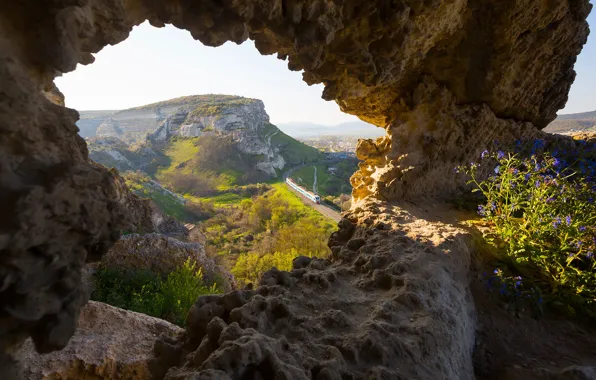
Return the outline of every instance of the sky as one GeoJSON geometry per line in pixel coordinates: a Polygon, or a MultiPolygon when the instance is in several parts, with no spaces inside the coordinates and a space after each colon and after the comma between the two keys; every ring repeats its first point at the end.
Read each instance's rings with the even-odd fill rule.
{"type": "MultiPolygon", "coordinates": [[[[168,25],[164,28],[154,28],[146,22],[134,28],[128,39],[114,46],[108,46],[95,55],[95,63],[86,66],[78,65],[75,71],[56,78],[55,83],[65,96],[67,106],[80,110],[118,110],[187,95],[204,94],[227,94],[262,99],[273,124],[302,121],[328,125],[358,120],[355,116],[344,114],[335,102],[321,100],[322,85],[309,86],[303,82],[301,72],[288,71],[286,62],[277,59],[275,55],[261,56],[250,40],[240,45],[229,42],[217,48],[208,47],[193,39],[189,32],[168,25]]],[[[559,114],[583,112],[596,110],[596,69],[596,30],[594,30],[576,63],[577,78],[571,89],[567,105],[559,114]]],[[[588,22],[596,28],[596,10],[588,17],[588,22]]]]}

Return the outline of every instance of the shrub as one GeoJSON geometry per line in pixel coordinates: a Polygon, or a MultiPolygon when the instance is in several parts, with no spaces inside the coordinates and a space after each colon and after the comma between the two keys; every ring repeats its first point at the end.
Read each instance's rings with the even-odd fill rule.
{"type": "Polygon", "coordinates": [[[288,271],[292,269],[292,260],[300,255],[296,250],[293,249],[289,252],[284,253],[280,252],[270,253],[261,255],[255,252],[246,253],[239,256],[232,270],[232,273],[239,284],[258,283],[264,272],[274,267],[280,270],[288,271]]]}
{"type": "Polygon", "coordinates": [[[95,289],[92,295],[92,299],[118,307],[142,313],[167,320],[178,325],[183,326],[188,312],[196,300],[200,295],[220,293],[216,284],[208,285],[204,283],[202,269],[197,267],[189,258],[183,265],[163,278],[157,274],[147,271],[124,269],[102,268],[95,273],[95,289]]]}
{"type": "Polygon", "coordinates": [[[533,154],[527,159],[514,154],[507,154],[501,151],[492,154],[486,151],[482,153],[483,163],[496,163],[492,175],[481,181],[477,175],[480,164],[474,164],[462,169],[472,178],[468,183],[474,186],[474,192],[481,192],[487,201],[478,207],[478,213],[491,224],[511,263],[517,269],[548,290],[551,295],[559,299],[576,300],[583,304],[594,305],[596,301],[596,262],[593,255],[596,250],[596,204],[594,198],[596,187],[583,170],[579,173],[563,165],[562,160],[547,154],[533,154]]]}

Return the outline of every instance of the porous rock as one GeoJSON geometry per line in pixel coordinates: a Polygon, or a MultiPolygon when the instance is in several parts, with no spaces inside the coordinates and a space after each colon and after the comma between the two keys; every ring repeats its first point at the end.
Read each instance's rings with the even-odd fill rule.
{"type": "Polygon", "coordinates": [[[151,367],[150,363],[153,358],[154,345],[157,339],[171,339],[182,334],[184,330],[168,322],[142,314],[117,308],[99,302],[91,301],[82,310],[74,335],[63,350],[43,355],[37,353],[31,341],[26,341],[23,348],[21,358],[25,376],[29,380],[64,379],[93,379],[148,380],[152,379],[151,367]]]}
{"type": "MultiPolygon", "coordinates": [[[[358,241],[358,251],[343,243],[336,261],[296,259],[301,268],[288,273],[273,269],[264,275],[259,287],[254,290],[239,290],[220,296],[201,297],[192,308],[187,319],[186,360],[183,365],[168,370],[166,380],[191,379],[214,373],[225,374],[229,379],[251,378],[274,379],[358,379],[362,378],[421,379],[474,379],[471,355],[474,344],[474,305],[467,285],[470,256],[470,236],[466,231],[444,223],[430,223],[406,211],[387,204],[377,204],[384,213],[384,222],[395,230],[399,224],[402,231],[392,233],[374,228],[354,227],[352,242],[358,241]]],[[[364,212],[349,217],[356,220],[365,220],[371,214],[364,212]]]]}
{"type": "MultiPolygon", "coordinates": [[[[395,199],[443,196],[457,187],[458,178],[448,179],[453,163],[471,162],[486,146],[487,139],[537,135],[565,104],[574,75],[573,64],[588,36],[586,18],[591,8],[588,0],[549,1],[443,0],[416,1],[300,0],[276,1],[104,0],[26,0],[0,3],[0,204],[3,214],[0,224],[0,348],[0,374],[13,372],[11,356],[24,338],[31,335],[38,350],[46,352],[65,346],[74,329],[75,319],[84,301],[79,273],[87,260],[100,258],[119,237],[127,215],[112,184],[113,175],[88,161],[87,148],[75,129],[76,111],[66,109],[53,83],[54,76],[93,62],[92,53],[126,39],[132,27],[148,19],[153,26],[173,25],[190,31],[193,37],[210,46],[253,39],[259,52],[288,60],[289,70],[304,70],[303,79],[309,84],[324,83],[323,99],[336,100],[342,110],[386,129],[389,134],[380,140],[362,143],[358,155],[364,161],[354,179],[355,211],[374,198],[395,199]]],[[[337,290],[337,281],[351,284],[352,298],[364,309],[372,302],[370,295],[357,292],[370,286],[382,288],[392,298],[366,323],[358,309],[345,307],[355,326],[365,326],[342,346],[348,359],[342,362],[337,351],[323,344],[324,332],[315,324],[296,331],[315,337],[319,346],[289,345],[289,351],[306,360],[295,365],[277,348],[286,347],[279,337],[264,337],[265,328],[285,329],[284,318],[275,318],[275,326],[257,316],[270,311],[268,301],[251,300],[249,311],[224,315],[228,333],[218,339],[239,335],[242,343],[221,346],[228,354],[247,346],[256,355],[240,356],[245,363],[262,359],[263,367],[245,367],[265,374],[287,373],[298,379],[310,369],[310,377],[331,378],[345,369],[359,374],[367,367],[371,377],[470,378],[470,311],[461,282],[467,267],[466,250],[427,263],[418,249],[400,255],[388,254],[390,247],[373,241],[389,231],[376,229],[356,252],[335,246],[333,267],[355,255],[385,255],[386,268],[377,268],[358,280],[344,277],[361,267],[338,267],[334,275],[313,273],[290,279],[288,309],[295,314],[301,303],[334,302],[330,294],[350,296],[337,290]],[[405,268],[415,280],[416,296],[399,293],[399,283],[408,284],[408,278],[394,277],[405,268]],[[308,299],[300,298],[301,283],[316,287],[308,299]],[[374,318],[380,313],[391,320],[389,327],[374,318]],[[259,315],[253,305],[265,308],[259,315]]],[[[212,355],[202,364],[205,376],[237,372],[232,355],[212,355]]],[[[373,209],[367,220],[373,224],[390,209],[373,209]]],[[[286,287],[287,276],[278,273],[267,281],[282,278],[286,287]]],[[[396,232],[394,243],[407,239],[396,232]]]]}

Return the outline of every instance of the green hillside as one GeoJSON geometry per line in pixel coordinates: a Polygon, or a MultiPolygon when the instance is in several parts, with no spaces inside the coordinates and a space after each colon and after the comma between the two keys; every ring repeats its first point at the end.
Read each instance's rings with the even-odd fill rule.
{"type": "Polygon", "coordinates": [[[323,159],[323,153],[317,149],[307,145],[287,135],[274,125],[269,123],[264,129],[263,136],[271,136],[271,144],[275,147],[279,149],[288,166],[294,166],[302,163],[319,161],[323,159]]]}

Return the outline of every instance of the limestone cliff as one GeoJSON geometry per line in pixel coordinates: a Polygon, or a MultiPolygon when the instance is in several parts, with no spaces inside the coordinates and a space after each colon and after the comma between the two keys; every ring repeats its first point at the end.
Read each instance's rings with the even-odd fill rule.
{"type": "Polygon", "coordinates": [[[161,104],[168,104],[171,110],[173,104],[181,104],[180,108],[173,111],[160,125],[155,132],[148,135],[147,139],[155,143],[165,142],[173,136],[194,137],[207,133],[232,136],[239,151],[244,154],[259,157],[256,167],[273,177],[277,176],[276,170],[282,170],[286,163],[280,149],[271,144],[271,137],[279,132],[278,128],[270,129],[269,117],[261,100],[230,96],[218,95],[207,95],[203,96],[193,96],[180,98],[147,106],[144,108],[154,108],[158,114],[164,114],[161,104]]]}
{"type": "MultiPolygon", "coordinates": [[[[197,95],[178,98],[129,109],[109,114],[100,110],[99,116],[84,110],[86,117],[94,117],[94,122],[101,120],[94,137],[86,138],[90,148],[90,158],[108,167],[115,167],[119,170],[145,170],[148,163],[159,154],[158,150],[167,146],[170,139],[176,137],[199,137],[207,135],[228,136],[234,141],[234,146],[240,155],[247,156],[246,161],[254,162],[254,168],[274,178],[289,164],[296,164],[295,151],[300,144],[282,132],[269,122],[269,117],[261,100],[225,95],[197,95]]],[[[86,127],[90,122],[86,119],[79,121],[81,128],[86,127]]]]}

